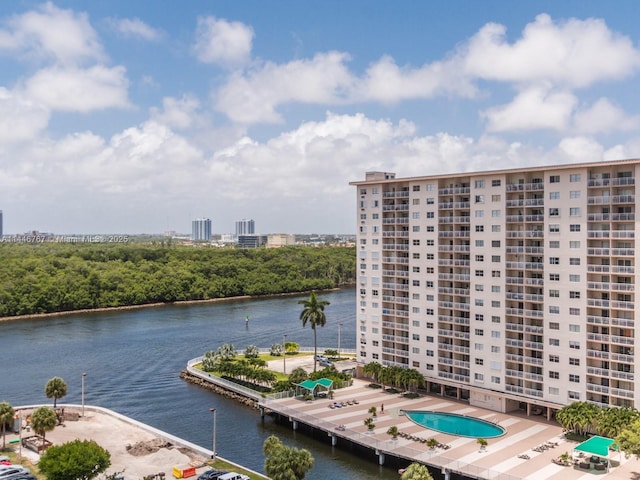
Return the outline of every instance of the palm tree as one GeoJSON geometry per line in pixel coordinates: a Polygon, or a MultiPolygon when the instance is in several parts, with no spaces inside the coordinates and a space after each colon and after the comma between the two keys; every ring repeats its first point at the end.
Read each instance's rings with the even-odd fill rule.
{"type": "Polygon", "coordinates": [[[263,445],[263,452],[266,456],[265,463],[265,471],[269,477],[275,480],[300,480],[304,479],[309,470],[313,467],[314,461],[313,457],[308,450],[285,446],[276,436],[272,435],[266,439],[263,445]]]}
{"type": "Polygon", "coordinates": [[[35,410],[31,416],[31,425],[33,429],[37,434],[42,436],[43,442],[42,446],[45,447],[45,435],[47,431],[51,431],[54,429],[57,422],[57,417],[54,411],[48,407],[40,407],[35,410]]]}
{"type": "Polygon", "coordinates": [[[481,450],[485,450],[487,445],[488,445],[488,441],[484,438],[477,438],[476,442],[480,445],[481,450]]]}
{"type": "Polygon", "coordinates": [[[399,432],[398,427],[395,425],[393,425],[389,427],[386,433],[391,436],[393,440],[396,440],[398,436],[399,432]]]}
{"type": "Polygon", "coordinates": [[[67,384],[62,378],[58,377],[54,377],[48,381],[45,387],[45,393],[48,398],[54,398],[54,403],[53,407],[55,410],[57,403],[57,399],[64,397],[67,393],[67,384]]]}
{"type": "Polygon", "coordinates": [[[13,418],[15,413],[13,407],[9,403],[5,401],[0,403],[0,423],[2,424],[3,446],[3,451],[6,447],[6,433],[5,429],[6,427],[6,423],[10,422],[13,418]]]}
{"type": "Polygon", "coordinates": [[[302,322],[302,326],[305,327],[308,321],[313,329],[314,337],[314,372],[316,371],[317,361],[317,336],[316,334],[317,326],[323,327],[326,323],[326,316],[324,312],[324,308],[331,303],[323,300],[318,300],[315,292],[312,291],[308,300],[301,300],[297,303],[305,306],[300,315],[300,319],[302,322]]]}
{"type": "Polygon", "coordinates": [[[364,366],[362,370],[363,374],[372,378],[377,383],[380,372],[384,367],[379,363],[374,361],[368,363],[364,366]]]}
{"type": "Polygon", "coordinates": [[[416,462],[414,462],[407,467],[404,471],[401,476],[401,480],[433,480],[433,478],[430,474],[426,466],[416,462]]]}
{"type": "Polygon", "coordinates": [[[364,420],[364,424],[367,428],[369,432],[373,432],[374,428],[375,430],[375,425],[374,418],[372,417],[368,417],[364,420]]]}

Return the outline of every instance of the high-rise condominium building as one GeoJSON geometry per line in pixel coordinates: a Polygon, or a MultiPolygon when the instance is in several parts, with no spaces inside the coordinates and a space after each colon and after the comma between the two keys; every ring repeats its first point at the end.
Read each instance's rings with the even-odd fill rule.
{"type": "Polygon", "coordinates": [[[255,222],[253,219],[249,220],[244,219],[235,222],[235,231],[236,237],[243,235],[251,235],[255,234],[255,222]]]}
{"type": "Polygon", "coordinates": [[[636,193],[636,179],[640,173],[640,160],[619,161],[407,178],[396,178],[394,173],[367,172],[365,181],[350,182],[357,187],[358,257],[358,354],[361,361],[418,369],[425,377],[430,391],[469,400],[471,404],[504,412],[524,407],[551,415],[554,410],[579,399],[603,406],[627,406],[640,408],[640,354],[635,327],[636,243],[636,214],[640,197],[636,193]]]}
{"type": "Polygon", "coordinates": [[[4,211],[0,210],[0,238],[2,238],[3,234],[3,212],[4,211]]]}
{"type": "Polygon", "coordinates": [[[192,241],[207,241],[211,240],[211,220],[208,218],[199,218],[192,221],[192,241]]]}

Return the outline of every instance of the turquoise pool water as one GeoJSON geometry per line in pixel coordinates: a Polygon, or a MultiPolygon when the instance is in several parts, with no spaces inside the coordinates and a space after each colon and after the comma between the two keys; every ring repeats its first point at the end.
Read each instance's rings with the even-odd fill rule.
{"type": "Polygon", "coordinates": [[[424,427],[443,433],[466,437],[481,438],[493,438],[501,436],[506,433],[506,429],[494,423],[479,419],[456,414],[426,411],[405,411],[405,415],[415,423],[424,427]]]}

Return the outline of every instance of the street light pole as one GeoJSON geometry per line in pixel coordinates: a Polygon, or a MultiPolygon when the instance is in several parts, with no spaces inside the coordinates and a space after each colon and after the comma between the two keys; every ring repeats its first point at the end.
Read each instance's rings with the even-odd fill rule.
{"type": "Polygon", "coordinates": [[[286,340],[287,334],[283,334],[283,373],[286,374],[286,340]]]}
{"type": "Polygon", "coordinates": [[[339,323],[338,326],[338,359],[340,359],[340,349],[341,331],[342,323],[339,323]]]}
{"type": "Polygon", "coordinates": [[[212,459],[214,463],[216,459],[216,408],[210,408],[210,412],[214,413],[213,414],[213,444],[212,459]]]}
{"type": "Polygon", "coordinates": [[[86,373],[82,373],[82,385],[81,389],[82,405],[82,417],[86,416],[85,415],[85,397],[84,393],[85,381],[86,373]]]}

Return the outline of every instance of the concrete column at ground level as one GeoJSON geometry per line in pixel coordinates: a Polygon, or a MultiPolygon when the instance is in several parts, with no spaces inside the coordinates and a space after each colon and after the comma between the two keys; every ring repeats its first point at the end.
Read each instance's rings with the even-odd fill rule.
{"type": "Polygon", "coordinates": [[[445,392],[445,386],[446,385],[442,384],[440,386],[440,395],[443,396],[444,396],[445,392]]]}
{"type": "Polygon", "coordinates": [[[265,415],[265,408],[262,406],[259,407],[260,415],[263,419],[265,415]]]}
{"type": "Polygon", "coordinates": [[[298,429],[298,424],[297,420],[294,420],[292,421],[293,425],[293,429],[294,431],[298,429]]]}
{"type": "Polygon", "coordinates": [[[456,389],[456,391],[457,399],[460,400],[461,396],[461,390],[458,386],[456,389]]]}
{"type": "Polygon", "coordinates": [[[337,444],[337,436],[334,434],[330,434],[331,438],[331,445],[335,447],[337,444]]]}
{"type": "Polygon", "coordinates": [[[379,464],[380,466],[384,465],[385,460],[385,456],[383,452],[379,451],[376,451],[377,456],[378,454],[379,464]]]}

